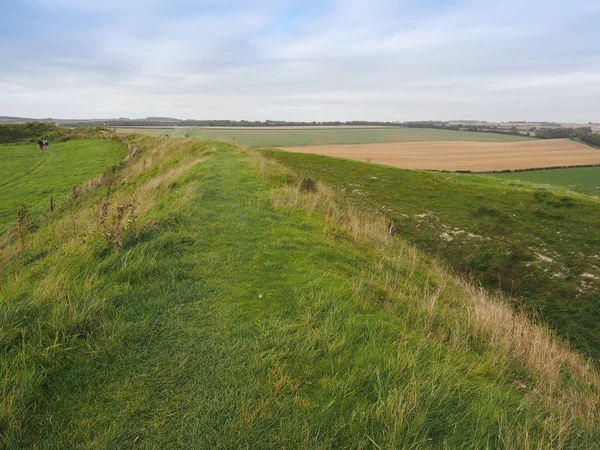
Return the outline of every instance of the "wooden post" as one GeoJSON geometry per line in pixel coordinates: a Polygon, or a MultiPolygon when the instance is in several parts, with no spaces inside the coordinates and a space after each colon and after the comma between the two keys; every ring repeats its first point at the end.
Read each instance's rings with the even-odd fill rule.
{"type": "Polygon", "coordinates": [[[50,211],[53,212],[54,208],[53,199],[51,195],[50,200],[50,211]]]}

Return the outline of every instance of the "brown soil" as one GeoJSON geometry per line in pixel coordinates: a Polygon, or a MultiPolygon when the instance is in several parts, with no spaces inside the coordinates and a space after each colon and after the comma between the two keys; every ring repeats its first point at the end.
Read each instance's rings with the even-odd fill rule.
{"type": "Polygon", "coordinates": [[[474,142],[460,141],[452,142],[442,141],[360,144],[323,145],[291,147],[280,147],[290,152],[311,153],[371,162],[409,169],[490,171],[586,165],[591,164],[600,164],[600,151],[568,139],[553,139],[551,140],[534,140],[519,142],[474,142]]]}

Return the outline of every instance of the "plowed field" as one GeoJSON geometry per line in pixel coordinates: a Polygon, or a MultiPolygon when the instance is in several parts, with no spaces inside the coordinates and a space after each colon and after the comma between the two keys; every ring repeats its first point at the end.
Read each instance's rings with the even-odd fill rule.
{"type": "Polygon", "coordinates": [[[361,144],[322,145],[295,147],[279,147],[290,152],[312,153],[383,164],[408,169],[489,171],[588,165],[589,164],[600,164],[600,151],[568,139],[555,139],[551,140],[533,140],[518,142],[469,142],[465,141],[409,142],[361,144]]]}

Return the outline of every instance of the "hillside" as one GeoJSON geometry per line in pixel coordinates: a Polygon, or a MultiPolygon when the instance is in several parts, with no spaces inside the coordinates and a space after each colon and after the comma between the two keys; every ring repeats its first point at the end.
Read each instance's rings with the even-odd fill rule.
{"type": "Polygon", "coordinates": [[[488,288],[500,287],[504,292],[517,296],[518,306],[534,310],[563,336],[570,339],[581,351],[600,358],[600,208],[599,199],[556,188],[544,187],[517,181],[496,179],[482,176],[414,171],[321,156],[270,150],[263,153],[298,172],[328,183],[346,192],[357,204],[394,222],[399,235],[431,254],[439,256],[460,273],[468,273],[488,288]]]}
{"type": "Polygon", "coordinates": [[[343,195],[295,174],[253,152],[247,153],[227,143],[137,136],[124,141],[131,153],[108,185],[97,183],[54,213],[35,217],[35,228],[20,234],[13,230],[0,239],[0,301],[2,313],[0,375],[4,385],[0,425],[0,445],[9,448],[379,448],[595,448],[600,442],[600,378],[596,370],[546,331],[514,313],[500,300],[448,274],[444,267],[398,238],[390,236],[383,218],[360,213],[343,195]]]}

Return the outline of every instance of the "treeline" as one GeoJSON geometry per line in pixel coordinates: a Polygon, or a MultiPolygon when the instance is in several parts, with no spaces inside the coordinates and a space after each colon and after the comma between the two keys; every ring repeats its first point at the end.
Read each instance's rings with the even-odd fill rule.
{"type": "Polygon", "coordinates": [[[37,122],[33,122],[25,124],[4,124],[0,125],[0,143],[11,143],[32,140],[36,140],[40,138],[50,140],[55,140],[59,137],[62,137],[67,130],[63,130],[52,124],[37,122]]]}
{"type": "Polygon", "coordinates": [[[263,121],[231,120],[182,120],[170,119],[166,120],[144,119],[112,119],[112,120],[65,122],[61,124],[64,126],[95,126],[99,125],[109,127],[138,127],[142,126],[153,127],[170,127],[174,126],[189,127],[268,127],[291,126],[399,126],[399,124],[394,122],[368,121],[341,121],[319,122],[288,121],[268,120],[263,121]]]}
{"type": "Polygon", "coordinates": [[[102,127],[79,127],[72,129],[58,127],[53,124],[34,122],[23,124],[0,124],[0,144],[27,142],[33,142],[40,138],[46,140],[57,142],[80,138],[99,137],[108,131],[102,127]]]}
{"type": "Polygon", "coordinates": [[[416,122],[404,122],[402,125],[413,128],[436,128],[457,131],[466,131],[513,135],[520,136],[529,136],[531,132],[518,130],[516,126],[512,126],[510,129],[502,128],[497,125],[487,124],[473,124],[469,123],[451,124],[447,122],[439,121],[418,121],[416,122]]]}
{"type": "Polygon", "coordinates": [[[536,131],[536,137],[540,139],[553,139],[564,138],[575,139],[590,145],[600,148],[600,134],[593,132],[591,127],[583,127],[581,128],[541,128],[536,131]]]}
{"type": "MultiPolygon", "coordinates": [[[[558,123],[554,122],[547,122],[543,121],[541,122],[536,122],[534,123],[540,126],[542,126],[549,127],[547,126],[557,127],[561,127],[562,125],[558,123]]],[[[509,124],[526,125],[532,122],[524,121],[508,121],[507,123],[509,124]]]]}
{"type": "Polygon", "coordinates": [[[591,127],[584,127],[580,128],[541,128],[536,131],[536,137],[543,139],[572,138],[579,138],[582,136],[593,133],[591,127]]]}
{"type": "Polygon", "coordinates": [[[461,131],[482,132],[523,136],[533,136],[539,139],[558,139],[563,138],[574,139],[595,147],[600,147],[600,134],[593,132],[591,127],[571,128],[558,127],[556,128],[538,128],[534,126],[530,128],[526,131],[520,130],[514,125],[510,129],[502,128],[497,125],[483,124],[451,124],[447,122],[439,121],[419,121],[417,122],[405,122],[401,125],[414,128],[435,128],[449,130],[461,131]]]}
{"type": "Polygon", "coordinates": [[[587,144],[595,147],[600,148],[600,134],[598,133],[590,133],[585,135],[584,135],[577,138],[579,140],[587,144]]]}

